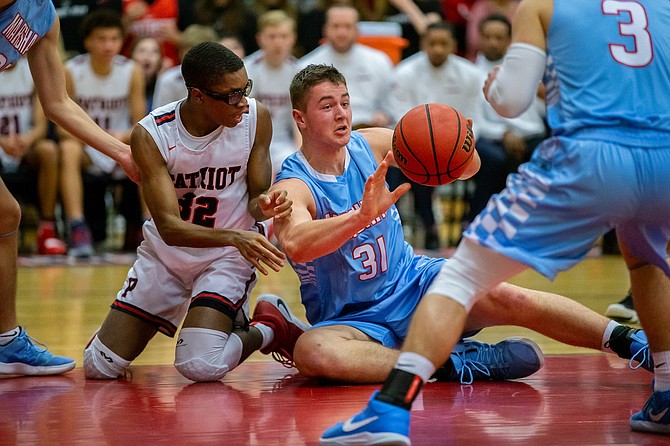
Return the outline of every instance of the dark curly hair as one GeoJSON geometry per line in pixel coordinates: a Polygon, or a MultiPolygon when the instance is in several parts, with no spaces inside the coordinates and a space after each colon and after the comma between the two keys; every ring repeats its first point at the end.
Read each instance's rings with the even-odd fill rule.
{"type": "Polygon", "coordinates": [[[221,44],[214,42],[204,42],[194,46],[187,52],[182,61],[181,72],[187,87],[210,89],[214,86],[219,83],[223,76],[227,74],[236,72],[245,67],[243,61],[233,52],[221,44]]]}

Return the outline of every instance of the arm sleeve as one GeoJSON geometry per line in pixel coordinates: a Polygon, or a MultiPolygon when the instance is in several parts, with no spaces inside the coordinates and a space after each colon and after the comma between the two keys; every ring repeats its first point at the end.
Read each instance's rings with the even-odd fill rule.
{"type": "Polygon", "coordinates": [[[537,47],[530,44],[516,43],[511,45],[506,54],[501,68],[490,87],[487,99],[499,115],[510,118],[517,117],[527,109],[532,104],[544,72],[546,60],[546,53],[537,47]]]}

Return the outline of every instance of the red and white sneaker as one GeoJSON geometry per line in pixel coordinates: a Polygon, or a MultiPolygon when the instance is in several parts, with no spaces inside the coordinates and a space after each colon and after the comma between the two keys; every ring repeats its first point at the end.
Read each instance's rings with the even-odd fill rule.
{"type": "Polygon", "coordinates": [[[41,255],[67,255],[67,245],[61,240],[57,236],[54,222],[48,221],[42,221],[39,226],[37,235],[38,249],[38,253],[41,255]]]}
{"type": "Polygon", "coordinates": [[[298,338],[301,334],[310,329],[309,325],[299,320],[290,310],[288,306],[282,299],[275,295],[271,294],[264,294],[258,297],[254,312],[252,319],[252,324],[259,322],[273,329],[274,335],[274,340],[260,352],[266,354],[271,353],[274,359],[289,368],[295,366],[293,360],[293,351],[298,338]]]}

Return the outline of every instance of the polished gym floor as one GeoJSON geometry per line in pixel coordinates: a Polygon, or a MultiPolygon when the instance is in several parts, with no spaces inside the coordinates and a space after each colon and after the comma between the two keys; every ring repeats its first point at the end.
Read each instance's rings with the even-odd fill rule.
{"type": "MultiPolygon", "coordinates": [[[[258,353],[218,382],[195,384],[184,378],[172,367],[174,340],[158,334],[141,356],[134,362],[126,379],[106,382],[84,380],[81,367],[83,347],[103,319],[130,265],[121,257],[92,266],[79,263],[22,267],[19,271],[19,318],[32,337],[48,344],[52,352],[76,358],[77,369],[57,377],[9,377],[0,379],[0,445],[297,445],[315,445],[323,429],[358,412],[376,386],[341,386],[310,380],[258,353]]],[[[670,444],[667,437],[630,432],[627,418],[641,407],[651,391],[651,373],[629,368],[627,361],[602,353],[563,345],[528,330],[512,327],[486,329],[476,338],[492,343],[508,336],[528,336],[537,341],[546,355],[544,368],[531,377],[515,382],[476,383],[472,385],[433,383],[425,385],[413,408],[411,437],[414,445],[606,445],[634,445],[670,444]]],[[[625,267],[619,256],[590,257],[552,283],[533,272],[527,272],[512,280],[515,284],[565,294],[602,313],[609,303],[620,299],[629,287],[625,267]]],[[[287,299],[296,314],[304,316],[297,292],[297,280],[290,268],[260,279],[251,302],[261,293],[275,293],[287,299]]]]}

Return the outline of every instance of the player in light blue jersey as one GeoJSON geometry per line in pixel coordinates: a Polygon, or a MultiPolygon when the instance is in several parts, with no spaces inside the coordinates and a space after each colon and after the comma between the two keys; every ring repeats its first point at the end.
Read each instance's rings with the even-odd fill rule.
{"type": "MultiPolygon", "coordinates": [[[[289,217],[273,222],[277,238],[300,279],[301,296],[312,328],[298,338],[297,343],[283,348],[303,375],[355,383],[381,382],[392,368],[416,307],[446,260],[415,255],[412,247],[404,241],[402,226],[394,203],[410,187],[405,184],[391,193],[385,183],[385,173],[393,159],[389,152],[393,131],[377,127],[352,132],[349,94],[344,77],[335,67],[323,65],[310,65],[295,76],[291,88],[294,118],[302,136],[303,144],[300,150],[286,159],[273,187],[286,190],[293,201],[293,212],[289,217]]],[[[474,310],[465,331],[471,331],[495,324],[526,326],[565,343],[610,351],[606,344],[628,359],[647,344],[643,339],[633,347],[632,329],[620,325],[566,298],[503,284],[490,292],[474,310]],[[508,312],[504,307],[527,306],[528,311],[508,312]],[[560,305],[548,305],[562,298],[560,305]]],[[[516,379],[534,373],[542,364],[542,354],[531,340],[510,339],[491,345],[467,339],[458,345],[435,377],[439,379],[460,381],[516,379]]],[[[263,322],[263,315],[256,312],[253,320],[263,322]]],[[[467,175],[478,169],[478,160],[467,175]]]]}
{"type": "Polygon", "coordinates": [[[630,419],[632,429],[670,434],[670,269],[665,248],[670,237],[670,112],[666,93],[670,88],[670,2],[653,0],[560,0],[522,0],[513,23],[513,42],[501,66],[494,69],[485,83],[485,95],[499,114],[513,118],[529,106],[546,68],[548,118],[554,134],[536,150],[531,161],[508,179],[508,187],[493,199],[470,227],[452,259],[445,264],[416,311],[403,349],[382,390],[353,421],[374,420],[357,429],[342,429],[342,423],[323,434],[330,444],[350,444],[362,435],[370,442],[409,433],[409,407],[421,386],[448,357],[468,319],[468,313],[498,284],[530,266],[550,278],[581,260],[598,237],[615,226],[629,270],[636,309],[647,334],[655,365],[654,392],[644,408],[630,419]]]}
{"type": "MultiPolygon", "coordinates": [[[[27,57],[38,95],[47,117],[86,143],[117,161],[132,180],[139,181],[139,173],[132,157],[129,146],[102,131],[75,102],[71,100],[66,91],[64,70],[59,50],[59,23],[53,3],[49,0],[0,0],[0,71],[15,63],[22,55],[27,57]]],[[[73,359],[53,355],[45,349],[35,346],[24,330],[18,325],[16,313],[17,233],[21,217],[21,209],[0,178],[0,264],[0,375],[45,375],[62,373],[76,367],[73,359]]]]}

